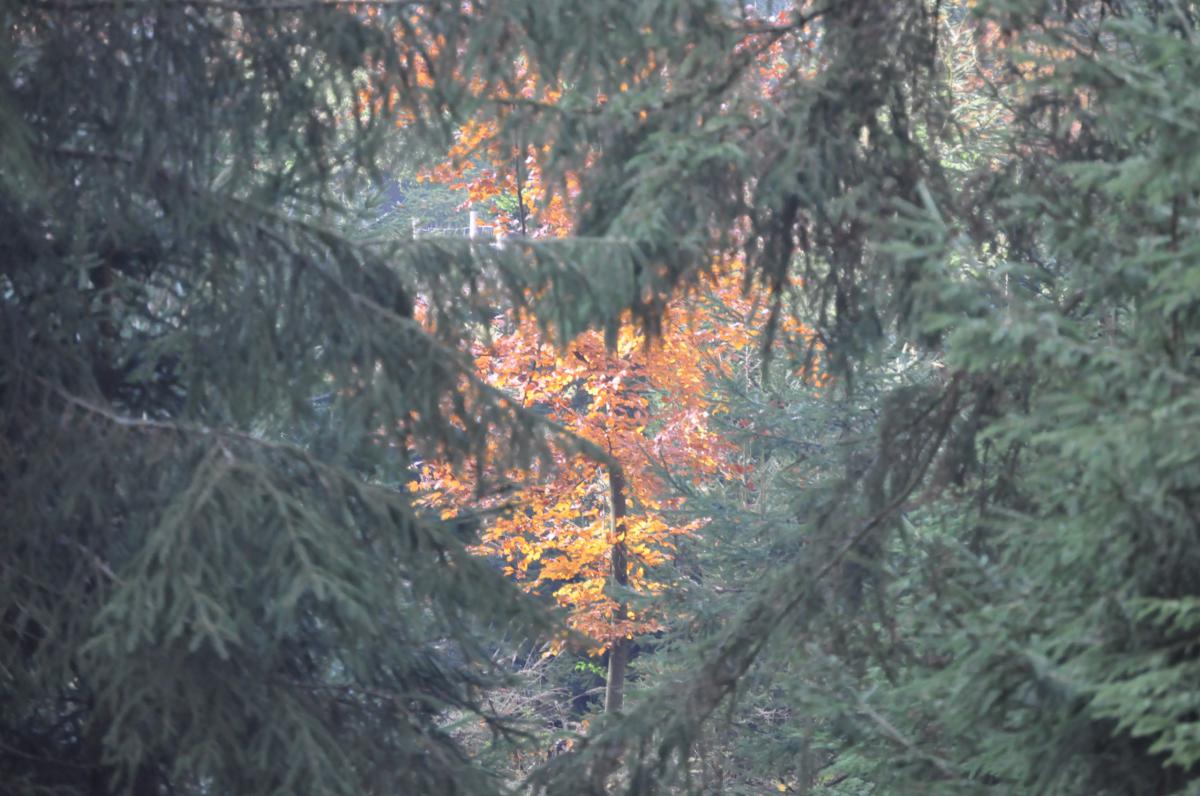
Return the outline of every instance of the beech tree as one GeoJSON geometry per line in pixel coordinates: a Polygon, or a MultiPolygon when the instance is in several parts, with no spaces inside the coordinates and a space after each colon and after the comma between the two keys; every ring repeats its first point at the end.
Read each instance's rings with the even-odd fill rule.
{"type": "MultiPolygon", "coordinates": [[[[661,617],[647,600],[631,606],[624,597],[636,591],[647,597],[663,589],[661,566],[670,560],[676,537],[692,533],[702,521],[674,522],[682,495],[666,479],[735,476],[736,466],[726,455],[732,451],[710,428],[709,414],[718,408],[706,401],[706,367],[747,344],[746,317],[716,329],[710,320],[678,306],[661,339],[651,341],[625,323],[610,347],[599,332],[587,332],[568,342],[557,340],[531,317],[498,316],[473,350],[479,375],[523,405],[544,413],[570,432],[594,443],[610,457],[608,462],[560,457],[549,472],[508,473],[517,491],[498,500],[478,502],[474,485],[457,478],[449,465],[429,463],[423,469],[424,500],[433,505],[502,512],[484,529],[480,553],[499,555],[510,564],[505,571],[532,590],[548,590],[569,612],[570,625],[598,643],[592,651],[609,655],[606,711],[620,710],[626,659],[632,637],[661,629],[661,617]]],[[[432,169],[429,178],[464,190],[468,204],[488,207],[498,228],[535,237],[565,236],[571,231],[563,197],[548,196],[540,182],[536,155],[504,150],[486,137],[488,129],[469,124],[460,132],[446,162],[432,169]]],[[[730,299],[742,303],[740,292],[727,278],[721,285],[730,299]]]]}

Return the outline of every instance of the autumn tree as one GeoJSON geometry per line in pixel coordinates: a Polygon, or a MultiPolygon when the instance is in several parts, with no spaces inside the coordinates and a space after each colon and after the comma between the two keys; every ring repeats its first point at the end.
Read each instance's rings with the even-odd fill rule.
{"type": "MultiPolygon", "coordinates": [[[[476,487],[439,465],[425,466],[425,500],[437,506],[471,506],[474,511],[500,510],[502,516],[489,522],[480,553],[501,555],[509,564],[506,571],[531,589],[549,592],[569,611],[572,625],[597,641],[608,654],[606,712],[620,710],[629,643],[635,635],[665,629],[663,610],[633,593],[658,593],[679,574],[659,568],[676,556],[678,537],[689,536],[707,520],[702,516],[683,519],[683,498],[718,482],[741,482],[742,468],[729,441],[715,431],[714,416],[729,410],[712,399],[713,380],[753,369],[759,330],[776,322],[792,334],[800,328],[793,317],[773,315],[768,294],[756,289],[739,259],[714,252],[726,261],[696,286],[688,302],[670,301],[659,321],[658,337],[649,337],[627,322],[607,337],[590,331],[564,344],[530,317],[498,316],[474,352],[481,376],[572,432],[594,442],[611,458],[606,462],[560,459],[549,473],[511,473],[514,484],[535,483],[500,499],[479,501],[476,487]]],[[[557,193],[542,181],[541,158],[554,144],[520,147],[502,141],[496,121],[469,121],[460,128],[446,160],[426,170],[427,179],[463,190],[465,207],[482,208],[507,235],[536,238],[568,236],[580,203],[580,176],[567,173],[557,193]]],[[[553,104],[561,92],[540,85],[519,56],[514,64],[519,100],[553,104]]],[[[786,55],[778,43],[756,53],[761,102],[766,101],[786,55]]],[[[621,95],[631,91],[654,70],[650,68],[617,87],[621,95]]],[[[800,371],[812,375],[811,339],[793,339],[811,350],[800,371]]],[[[601,94],[593,99],[600,108],[611,101],[601,94]]]]}
{"type": "MultiPolygon", "coordinates": [[[[632,637],[661,629],[661,615],[643,600],[627,603],[626,596],[660,592],[669,576],[660,569],[675,548],[675,537],[692,533],[702,520],[679,522],[676,518],[684,492],[676,478],[692,484],[703,478],[736,478],[737,465],[728,456],[732,449],[711,429],[710,417],[717,408],[706,399],[707,370],[748,344],[744,328],[754,320],[742,317],[721,328],[676,302],[662,338],[651,340],[626,322],[609,341],[600,332],[586,332],[570,341],[557,340],[531,317],[497,316],[474,350],[479,376],[531,409],[542,412],[566,430],[592,442],[607,455],[605,461],[560,458],[548,472],[509,474],[515,484],[531,484],[499,501],[477,501],[472,484],[460,480],[444,465],[425,466],[426,501],[442,506],[508,507],[486,527],[480,552],[501,555],[509,564],[506,571],[534,590],[547,591],[570,612],[571,624],[609,654],[607,711],[621,706],[625,663],[632,637]]],[[[576,197],[546,194],[535,154],[504,149],[487,135],[495,129],[467,123],[460,132],[446,162],[430,170],[428,178],[464,188],[467,205],[489,207],[497,224],[517,234],[523,227],[532,238],[568,235],[568,203],[576,197]],[[499,208],[515,207],[516,217],[499,208]]],[[[745,303],[727,278],[719,287],[730,300],[745,303]]],[[[537,87],[530,78],[524,93],[531,97],[537,87]]],[[[719,295],[715,281],[708,295],[719,295]]]]}

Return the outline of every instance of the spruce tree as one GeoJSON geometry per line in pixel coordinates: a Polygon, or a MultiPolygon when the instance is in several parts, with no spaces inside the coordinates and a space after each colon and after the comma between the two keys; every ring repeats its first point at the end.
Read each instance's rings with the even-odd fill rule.
{"type": "Polygon", "coordinates": [[[447,263],[471,261],[464,244],[377,239],[369,234],[370,188],[384,185],[380,167],[398,128],[370,99],[398,95],[413,108],[422,105],[391,34],[372,10],[334,2],[51,2],[0,6],[0,426],[0,548],[0,789],[12,794],[191,793],[490,793],[501,783],[467,758],[445,726],[449,718],[483,720],[497,737],[510,730],[481,705],[481,688],[501,675],[492,663],[493,641],[508,628],[520,637],[550,625],[488,563],[465,552],[475,530],[469,520],[444,520],[415,507],[406,488],[417,456],[437,454],[462,466],[527,465],[551,442],[546,428],[476,379],[463,351],[470,286],[447,263]]]}
{"type": "MultiPolygon", "coordinates": [[[[649,4],[630,32],[600,25],[579,44],[553,24],[522,28],[535,68],[581,91],[578,104],[522,105],[500,121],[555,142],[561,172],[581,171],[580,234],[636,243],[650,266],[634,315],[653,324],[655,290],[693,278],[732,247],[812,330],[838,395],[872,395],[861,431],[871,444],[813,485],[796,485],[803,550],[758,587],[660,692],[633,703],[626,722],[590,739],[576,757],[603,765],[617,746],[627,750],[626,790],[661,793],[664,775],[691,776],[701,725],[740,692],[754,668],[771,659],[855,764],[844,788],[875,787],[886,792],[1185,793],[1197,787],[1196,492],[1194,457],[1196,350],[1194,92],[1197,32],[1195,3],[1004,1],[964,4],[856,1],[826,4],[795,3],[768,21],[715,2],[649,4]],[[753,58],[775,42],[786,42],[789,61],[762,103],[753,58]],[[977,58],[966,80],[948,51],[953,36],[966,36],[977,58]],[[925,364],[902,379],[883,370],[896,351],[925,364]],[[606,96],[599,106],[583,102],[590,91],[606,96]]],[[[553,794],[579,792],[571,761],[557,760],[538,782],[553,794]]]]}

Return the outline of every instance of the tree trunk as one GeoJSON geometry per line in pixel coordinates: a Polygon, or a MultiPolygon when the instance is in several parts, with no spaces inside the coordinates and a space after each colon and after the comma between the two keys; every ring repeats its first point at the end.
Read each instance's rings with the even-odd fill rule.
{"type": "MultiPolygon", "coordinates": [[[[610,582],[624,588],[628,583],[628,565],[625,538],[626,527],[625,522],[626,513],[625,484],[623,475],[619,469],[611,468],[609,474],[610,508],[610,525],[613,541],[610,553],[610,582]]],[[[605,698],[605,714],[617,713],[622,707],[625,677],[630,644],[630,640],[622,636],[612,642],[610,647],[605,698]]],[[[618,603],[617,613],[618,621],[624,620],[627,611],[627,607],[623,601],[618,603]]]]}
{"type": "MultiPolygon", "coordinates": [[[[610,583],[625,587],[628,583],[628,561],[625,540],[626,524],[625,482],[623,474],[617,467],[609,467],[610,531],[613,540],[610,552],[610,583]]],[[[605,714],[610,715],[618,712],[622,709],[627,664],[631,640],[622,636],[610,642],[605,695],[605,714]]],[[[596,794],[607,794],[607,782],[620,763],[619,753],[614,749],[605,752],[597,759],[592,770],[591,793],[596,794]]],[[[617,610],[617,622],[621,621],[627,613],[627,605],[620,600],[617,610]]]]}

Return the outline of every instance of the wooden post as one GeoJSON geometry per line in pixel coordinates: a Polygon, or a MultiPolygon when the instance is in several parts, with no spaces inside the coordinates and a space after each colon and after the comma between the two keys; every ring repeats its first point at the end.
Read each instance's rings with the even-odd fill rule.
{"type": "Polygon", "coordinates": [[[474,209],[469,212],[469,220],[468,235],[470,239],[476,239],[478,232],[478,218],[477,213],[474,209]]]}

